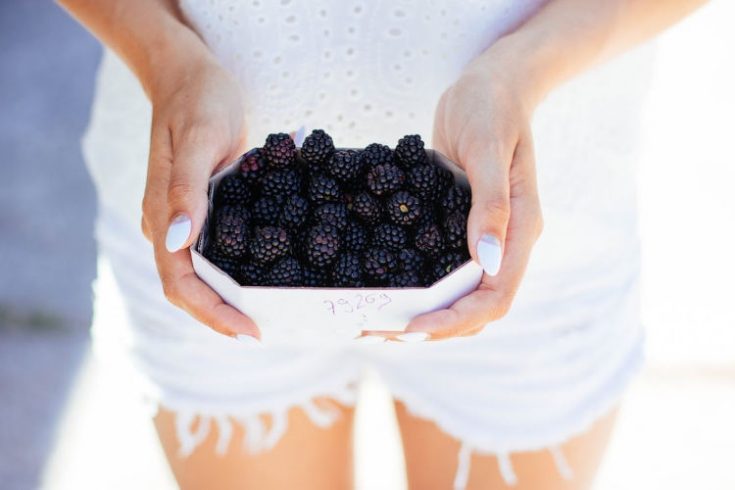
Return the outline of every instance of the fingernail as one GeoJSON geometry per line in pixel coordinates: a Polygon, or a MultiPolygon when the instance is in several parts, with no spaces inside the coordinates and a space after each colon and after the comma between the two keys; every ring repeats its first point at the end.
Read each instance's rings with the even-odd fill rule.
{"type": "Polygon", "coordinates": [[[409,332],[396,336],[397,339],[403,342],[421,342],[427,340],[430,335],[426,332],[409,332]]]}
{"type": "Polygon", "coordinates": [[[305,133],[306,131],[304,126],[302,125],[294,132],[294,136],[293,138],[295,146],[300,147],[301,147],[305,138],[305,133]]]}
{"type": "Polygon", "coordinates": [[[165,242],[166,247],[169,252],[176,252],[183,246],[189,237],[192,225],[191,220],[186,214],[178,214],[172,221],[168,229],[165,242]]]}
{"type": "Polygon", "coordinates": [[[496,276],[501,266],[502,258],[502,251],[500,242],[495,236],[488,234],[484,234],[478,242],[477,245],[477,254],[481,265],[485,271],[490,276],[496,276]]]}
{"type": "Polygon", "coordinates": [[[252,336],[245,334],[240,334],[235,337],[238,341],[246,345],[254,347],[263,348],[262,343],[256,338],[252,336]]]}
{"type": "Polygon", "coordinates": [[[378,335],[364,335],[366,336],[361,336],[355,339],[355,341],[364,344],[374,344],[383,343],[387,341],[385,337],[378,335]]]}

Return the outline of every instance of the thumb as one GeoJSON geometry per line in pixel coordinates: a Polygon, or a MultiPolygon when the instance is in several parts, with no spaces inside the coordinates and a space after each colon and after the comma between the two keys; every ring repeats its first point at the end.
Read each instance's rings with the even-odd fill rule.
{"type": "Polygon", "coordinates": [[[208,204],[207,193],[209,179],[213,170],[220,160],[214,149],[203,140],[199,139],[193,139],[189,141],[183,141],[175,151],[167,193],[169,225],[166,236],[165,244],[168,252],[175,252],[191,245],[199,233],[207,214],[208,204]]]}
{"type": "Polygon", "coordinates": [[[472,205],[468,218],[467,230],[468,246],[472,258],[481,265],[488,276],[494,276],[498,274],[501,266],[507,229],[510,216],[510,200],[509,167],[500,154],[491,152],[484,152],[466,162],[465,168],[472,191],[472,205]]]}

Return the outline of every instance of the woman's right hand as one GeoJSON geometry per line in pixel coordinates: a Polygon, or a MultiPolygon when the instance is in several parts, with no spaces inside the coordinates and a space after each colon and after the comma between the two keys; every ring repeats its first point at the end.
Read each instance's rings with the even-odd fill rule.
{"type": "Polygon", "coordinates": [[[162,70],[148,91],[153,109],[148,172],[143,204],[142,230],[145,235],[153,244],[157,266],[166,298],[217,332],[240,339],[260,338],[260,331],[251,319],[226,303],[196,275],[188,248],[197,237],[206,217],[208,180],[218,167],[234,159],[245,150],[245,127],[242,91],[236,80],[210,56],[192,63],[191,58],[181,65],[171,64],[162,70]]]}

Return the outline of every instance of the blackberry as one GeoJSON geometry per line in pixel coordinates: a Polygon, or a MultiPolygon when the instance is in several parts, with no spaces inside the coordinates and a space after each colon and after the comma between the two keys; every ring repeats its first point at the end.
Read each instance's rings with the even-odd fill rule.
{"type": "Polygon", "coordinates": [[[277,223],[282,207],[280,202],[277,198],[271,197],[262,197],[254,202],[252,209],[252,216],[254,224],[263,226],[272,225],[277,223]]]}
{"type": "Polygon", "coordinates": [[[434,166],[437,177],[438,191],[438,196],[442,196],[454,185],[455,181],[453,173],[447,169],[443,167],[438,166],[434,166]]]}
{"type": "Polygon", "coordinates": [[[405,174],[399,167],[393,164],[384,164],[373,167],[368,173],[366,183],[369,190],[374,194],[378,196],[397,191],[402,187],[405,181],[405,174]]]}
{"type": "Polygon", "coordinates": [[[395,154],[402,165],[406,168],[408,168],[427,163],[427,155],[424,147],[424,143],[419,134],[412,135],[407,135],[400,139],[397,144],[395,150],[395,154]]]}
{"type": "Polygon", "coordinates": [[[287,256],[277,261],[271,269],[267,277],[267,283],[272,286],[281,287],[288,287],[301,286],[303,283],[303,274],[302,267],[298,261],[293,257],[287,256]]]}
{"type": "Polygon", "coordinates": [[[362,226],[355,222],[351,222],[347,226],[343,233],[343,250],[350,252],[361,252],[365,250],[368,244],[368,231],[362,226]]]}
{"type": "Polygon", "coordinates": [[[249,213],[245,207],[229,205],[221,207],[215,211],[214,222],[214,244],[222,253],[232,258],[240,258],[245,256],[248,251],[249,237],[249,213]]]}
{"type": "Polygon", "coordinates": [[[360,219],[369,224],[375,224],[380,220],[381,212],[380,204],[378,200],[370,194],[366,192],[362,192],[354,197],[351,204],[351,209],[360,219]]]}
{"type": "Polygon", "coordinates": [[[455,211],[447,216],[444,225],[444,236],[445,242],[448,248],[458,249],[459,248],[466,244],[467,236],[467,219],[465,215],[460,212],[455,211]]]}
{"type": "Polygon", "coordinates": [[[438,225],[434,224],[422,225],[417,231],[415,238],[415,245],[416,249],[428,256],[433,257],[439,256],[443,251],[444,245],[442,235],[438,225]]]}
{"type": "Polygon", "coordinates": [[[243,178],[238,174],[231,174],[224,177],[220,182],[217,188],[215,199],[215,203],[219,206],[226,205],[247,205],[251,197],[251,192],[249,187],[243,178]]]}
{"type": "Polygon", "coordinates": [[[311,177],[308,188],[308,196],[310,201],[314,203],[332,202],[336,202],[341,200],[343,196],[340,187],[334,178],[332,178],[323,174],[316,174],[311,177]]]}
{"type": "Polygon", "coordinates": [[[314,222],[320,224],[329,224],[334,226],[341,231],[348,225],[348,214],[347,207],[341,203],[324,203],[315,208],[312,215],[314,222]]]}
{"type": "Polygon", "coordinates": [[[416,272],[417,274],[423,271],[425,263],[423,257],[417,250],[410,248],[404,248],[398,252],[398,259],[399,269],[404,272],[416,272]]]}
{"type": "Polygon", "coordinates": [[[417,222],[421,215],[422,209],[420,200],[416,197],[406,191],[399,191],[392,195],[388,200],[386,204],[387,213],[392,222],[398,225],[408,226],[417,222]]]}
{"type": "Polygon", "coordinates": [[[399,251],[405,247],[408,241],[408,238],[406,232],[402,227],[387,223],[376,225],[373,231],[372,245],[376,248],[383,248],[394,251],[399,251]]]}
{"type": "Polygon", "coordinates": [[[264,286],[267,284],[266,277],[267,271],[262,267],[252,262],[246,262],[240,264],[239,268],[238,281],[241,285],[248,286],[264,286]]]}
{"type": "Polygon", "coordinates": [[[329,173],[340,181],[346,184],[351,184],[356,180],[362,168],[362,162],[360,161],[356,152],[351,150],[338,150],[332,155],[327,164],[326,168],[329,173]]]}
{"type": "Polygon", "coordinates": [[[253,259],[260,264],[268,264],[288,254],[291,248],[291,244],[288,234],[285,229],[273,226],[264,226],[256,228],[252,241],[250,245],[250,249],[253,259]]]}
{"type": "Polygon", "coordinates": [[[326,287],[330,286],[330,282],[327,277],[323,272],[316,269],[311,268],[307,267],[302,267],[303,279],[303,283],[305,287],[326,287]]]}
{"type": "Polygon", "coordinates": [[[332,275],[333,285],[336,287],[364,287],[364,282],[362,275],[361,261],[358,255],[353,253],[345,253],[338,258],[333,268],[332,275]]]}
{"type": "Polygon", "coordinates": [[[359,158],[363,167],[369,169],[379,165],[390,164],[394,162],[393,151],[388,146],[376,143],[372,143],[366,147],[360,153],[359,158]]]}
{"type": "Polygon", "coordinates": [[[352,204],[354,200],[355,195],[353,191],[355,189],[348,189],[343,191],[342,197],[342,201],[347,205],[348,211],[352,209],[352,204]]]}
{"type": "Polygon", "coordinates": [[[462,255],[456,252],[449,252],[439,258],[437,262],[434,263],[432,271],[434,281],[437,281],[462,265],[466,261],[462,256],[462,255]]]}
{"type": "Polygon", "coordinates": [[[372,248],[363,253],[363,271],[376,285],[383,284],[396,270],[398,265],[396,257],[394,253],[388,250],[379,248],[372,248]]]}
{"type": "Polygon", "coordinates": [[[388,287],[394,288],[398,288],[421,287],[427,285],[422,277],[418,272],[411,271],[391,275],[388,279],[388,287]]]}
{"type": "Polygon", "coordinates": [[[309,205],[307,200],[299,195],[290,195],[287,199],[282,208],[278,222],[282,226],[290,230],[296,230],[303,225],[307,217],[309,209],[309,205]]]}
{"type": "Polygon", "coordinates": [[[438,167],[431,165],[422,165],[410,169],[407,173],[407,188],[426,202],[432,202],[436,200],[440,193],[439,179],[438,174],[438,167]]]}
{"type": "Polygon", "coordinates": [[[240,174],[247,183],[251,184],[259,179],[267,169],[267,163],[263,155],[263,151],[259,148],[256,148],[246,153],[240,158],[239,169],[240,174]]]}
{"type": "Polygon", "coordinates": [[[326,132],[321,129],[315,129],[305,139],[301,148],[301,156],[308,164],[317,166],[322,164],[327,161],[330,156],[335,150],[334,144],[332,138],[326,132]]]}
{"type": "Polygon", "coordinates": [[[423,226],[441,222],[440,214],[437,210],[437,206],[430,202],[425,202],[422,207],[421,214],[416,224],[416,228],[419,228],[423,226]]]}
{"type": "Polygon", "coordinates": [[[206,252],[205,256],[209,261],[231,277],[236,278],[238,273],[239,265],[239,261],[228,256],[222,252],[215,246],[206,252]]]}
{"type": "Polygon", "coordinates": [[[263,150],[263,153],[269,164],[276,168],[284,168],[293,164],[295,160],[296,151],[294,142],[288,134],[284,133],[268,134],[263,150]]]}
{"type": "Polygon", "coordinates": [[[309,263],[314,267],[321,268],[328,266],[336,259],[341,247],[341,240],[339,232],[335,226],[328,224],[320,224],[309,229],[303,244],[303,249],[304,255],[309,263]]]}
{"type": "Polygon", "coordinates": [[[440,205],[447,216],[452,213],[457,212],[467,215],[470,209],[471,195],[469,189],[456,185],[449,189],[444,197],[441,201],[440,205]]]}
{"type": "Polygon", "coordinates": [[[301,177],[295,169],[287,168],[285,169],[275,169],[265,174],[261,180],[261,189],[262,195],[276,198],[282,201],[288,196],[299,193],[301,186],[301,177]]]}

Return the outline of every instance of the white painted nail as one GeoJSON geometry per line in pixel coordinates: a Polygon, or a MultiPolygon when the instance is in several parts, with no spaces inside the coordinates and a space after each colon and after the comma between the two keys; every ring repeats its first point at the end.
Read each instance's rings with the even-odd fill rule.
{"type": "Polygon", "coordinates": [[[355,341],[364,344],[375,344],[387,342],[387,338],[379,335],[367,335],[361,336],[356,338],[355,341]]]}
{"type": "Polygon", "coordinates": [[[488,234],[484,234],[478,242],[477,245],[477,254],[481,265],[485,271],[490,276],[496,276],[501,266],[502,258],[502,249],[499,241],[495,236],[488,234]]]}
{"type": "Polygon", "coordinates": [[[409,332],[396,336],[397,339],[404,342],[421,342],[427,340],[429,336],[429,334],[425,332],[409,332]]]}
{"type": "Polygon", "coordinates": [[[169,252],[175,252],[182,248],[182,247],[188,239],[191,232],[192,225],[191,220],[186,214],[178,214],[172,221],[168,229],[165,242],[166,247],[169,252]]]}
{"type": "Polygon", "coordinates": [[[256,338],[252,336],[245,334],[240,334],[236,336],[237,340],[242,343],[249,346],[263,348],[262,343],[256,338]]]}
{"type": "Polygon", "coordinates": [[[306,130],[304,126],[302,125],[296,130],[294,134],[294,138],[293,138],[295,146],[300,147],[301,147],[305,138],[305,134],[306,130]]]}

